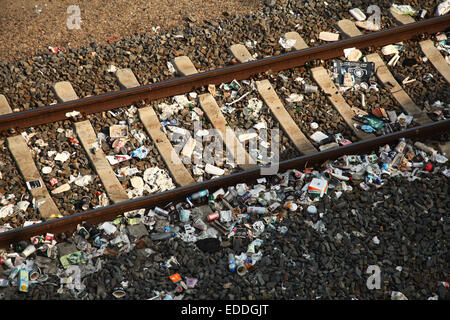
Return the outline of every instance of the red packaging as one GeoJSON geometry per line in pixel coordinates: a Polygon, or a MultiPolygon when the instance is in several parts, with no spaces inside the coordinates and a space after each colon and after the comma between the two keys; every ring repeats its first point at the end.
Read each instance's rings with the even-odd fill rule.
{"type": "Polygon", "coordinates": [[[220,216],[218,212],[216,212],[207,216],[207,220],[210,221],[218,219],[220,216]]]}

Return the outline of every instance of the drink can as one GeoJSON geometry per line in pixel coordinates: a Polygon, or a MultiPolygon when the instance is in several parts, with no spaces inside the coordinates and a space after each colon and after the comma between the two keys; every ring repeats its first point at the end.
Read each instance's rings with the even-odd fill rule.
{"type": "Polygon", "coordinates": [[[272,204],[268,207],[269,211],[273,211],[278,208],[281,204],[278,202],[276,202],[272,204]]]}
{"type": "Polygon", "coordinates": [[[218,219],[220,216],[218,212],[215,212],[215,213],[208,215],[207,218],[208,221],[212,221],[218,219]]]}
{"type": "Polygon", "coordinates": [[[251,193],[252,192],[248,191],[247,192],[246,191],[242,197],[242,201],[243,199],[244,201],[251,197],[251,193]]]}
{"type": "Polygon", "coordinates": [[[282,179],[280,183],[281,186],[286,187],[289,185],[289,173],[286,173],[282,175],[282,179]]]}
{"type": "Polygon", "coordinates": [[[267,213],[267,209],[264,207],[258,207],[252,206],[247,208],[247,211],[249,214],[252,213],[262,214],[267,213]]]}
{"type": "Polygon", "coordinates": [[[154,211],[157,213],[167,216],[169,215],[169,212],[168,211],[163,209],[159,207],[155,207],[154,211]]]}

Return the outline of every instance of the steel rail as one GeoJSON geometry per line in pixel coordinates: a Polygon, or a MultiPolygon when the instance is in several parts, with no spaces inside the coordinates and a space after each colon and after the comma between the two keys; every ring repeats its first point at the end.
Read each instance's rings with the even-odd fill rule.
{"type": "MultiPolygon", "coordinates": [[[[213,190],[237,184],[243,181],[250,183],[261,177],[261,170],[258,168],[239,172],[207,181],[201,182],[167,191],[146,196],[68,216],[43,222],[22,228],[17,228],[0,234],[0,248],[7,248],[10,244],[23,240],[27,240],[33,236],[49,233],[57,233],[76,230],[76,226],[83,222],[89,222],[94,224],[114,219],[118,216],[126,212],[144,208],[151,208],[175,201],[183,200],[190,194],[203,189],[213,190]]],[[[423,139],[444,132],[450,132],[450,119],[416,127],[357,142],[337,148],[295,158],[280,162],[278,170],[282,172],[289,169],[302,169],[314,165],[320,164],[328,160],[333,160],[343,155],[360,154],[369,152],[379,146],[394,142],[400,138],[423,139]]]]}
{"type": "Polygon", "coordinates": [[[104,94],[92,97],[88,97],[35,109],[18,112],[0,116],[0,133],[7,136],[9,128],[18,130],[26,128],[68,119],[65,114],[74,110],[79,111],[84,118],[88,114],[106,111],[137,103],[142,100],[149,101],[186,93],[210,84],[218,84],[228,82],[234,79],[239,80],[247,79],[251,76],[268,71],[274,72],[304,65],[309,61],[334,58],[342,56],[344,48],[355,47],[361,49],[369,47],[377,47],[413,38],[422,34],[429,35],[450,28],[450,14],[384,30],[314,47],[304,49],[241,64],[235,65],[151,84],[104,94]]]}

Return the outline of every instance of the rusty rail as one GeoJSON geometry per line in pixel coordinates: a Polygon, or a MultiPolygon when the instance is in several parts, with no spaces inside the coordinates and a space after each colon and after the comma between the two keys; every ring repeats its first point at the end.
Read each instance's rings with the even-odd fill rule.
{"type": "MultiPolygon", "coordinates": [[[[143,208],[151,208],[175,201],[183,200],[189,195],[200,190],[207,189],[211,191],[222,187],[226,187],[243,181],[251,182],[261,177],[261,169],[252,169],[211,180],[194,184],[147,196],[80,213],[65,217],[35,224],[24,228],[18,228],[0,234],[0,248],[7,248],[9,244],[22,240],[27,240],[33,236],[48,233],[57,233],[76,230],[76,226],[84,221],[92,223],[98,223],[114,219],[123,213],[143,208]]],[[[400,138],[422,139],[450,130],[450,119],[429,124],[357,142],[338,148],[290,159],[279,163],[279,171],[297,168],[302,169],[308,166],[320,164],[327,160],[332,160],[344,155],[367,153],[379,146],[396,141],[400,138]]]]}
{"type": "Polygon", "coordinates": [[[362,48],[383,46],[388,44],[410,39],[422,34],[429,35],[450,28],[450,14],[447,15],[396,27],[391,29],[376,32],[335,42],[258,60],[205,72],[142,86],[85,98],[35,109],[0,116],[0,132],[4,135],[8,135],[8,129],[21,129],[68,119],[65,114],[74,110],[78,111],[83,115],[105,111],[133,104],[143,100],[148,101],[172,96],[189,92],[209,84],[218,84],[235,80],[248,79],[250,76],[270,70],[274,72],[304,65],[307,62],[319,59],[328,59],[343,56],[343,49],[351,47],[362,48]]]}

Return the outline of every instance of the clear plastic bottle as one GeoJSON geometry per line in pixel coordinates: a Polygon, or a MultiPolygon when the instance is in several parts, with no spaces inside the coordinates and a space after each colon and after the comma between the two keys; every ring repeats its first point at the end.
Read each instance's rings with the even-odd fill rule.
{"type": "Polygon", "coordinates": [[[236,268],[236,264],[234,254],[230,253],[229,256],[229,269],[231,272],[235,272],[236,268]]]}

